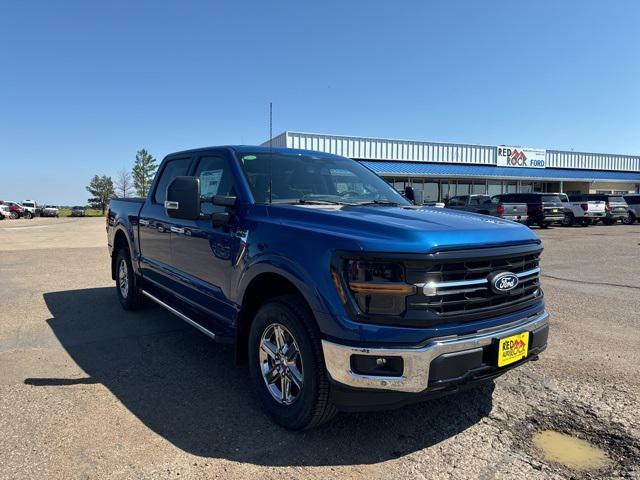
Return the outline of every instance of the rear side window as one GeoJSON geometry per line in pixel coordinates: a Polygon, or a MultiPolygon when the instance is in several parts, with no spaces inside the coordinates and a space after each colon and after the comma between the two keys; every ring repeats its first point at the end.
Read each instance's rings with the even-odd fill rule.
{"type": "Polygon", "coordinates": [[[486,196],[476,196],[470,198],[469,203],[471,205],[480,205],[488,203],[492,203],[490,197],[486,196]]]}
{"type": "Polygon", "coordinates": [[[164,205],[164,201],[166,200],[166,191],[168,186],[175,177],[180,176],[185,176],[187,173],[191,162],[191,158],[179,158],[181,159],[170,160],[166,162],[156,186],[154,197],[154,202],[164,205]]]}

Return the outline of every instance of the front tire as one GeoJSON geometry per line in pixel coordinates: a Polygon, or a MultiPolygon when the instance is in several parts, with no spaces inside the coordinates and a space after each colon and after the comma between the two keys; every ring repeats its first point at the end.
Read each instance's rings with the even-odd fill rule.
{"type": "Polygon", "coordinates": [[[33,218],[33,214],[29,211],[26,211],[24,214],[24,218],[28,219],[32,219],[33,218]]]}
{"type": "Polygon", "coordinates": [[[587,227],[591,225],[592,225],[593,222],[592,219],[588,218],[587,219],[583,219],[580,224],[583,227],[587,227]]]}
{"type": "Polygon", "coordinates": [[[324,361],[318,328],[312,314],[303,299],[297,295],[287,295],[268,300],[257,312],[251,326],[248,346],[250,371],[253,383],[264,409],[276,423],[286,428],[297,430],[312,428],[330,420],[337,411],[330,399],[330,387],[324,361]]]}
{"type": "Polygon", "coordinates": [[[617,222],[616,221],[616,220],[610,218],[606,218],[602,220],[605,225],[610,226],[617,222]]]}
{"type": "Polygon", "coordinates": [[[540,222],[539,225],[539,227],[543,229],[547,229],[550,226],[551,222],[540,222]]]}
{"type": "Polygon", "coordinates": [[[140,292],[138,285],[137,278],[133,269],[130,257],[129,251],[123,248],[118,251],[116,262],[116,291],[118,299],[122,307],[126,310],[137,310],[143,303],[144,298],[140,292]]]}
{"type": "Polygon", "coordinates": [[[10,213],[10,217],[15,220],[16,219],[18,219],[20,215],[17,212],[13,211],[10,213]]]}

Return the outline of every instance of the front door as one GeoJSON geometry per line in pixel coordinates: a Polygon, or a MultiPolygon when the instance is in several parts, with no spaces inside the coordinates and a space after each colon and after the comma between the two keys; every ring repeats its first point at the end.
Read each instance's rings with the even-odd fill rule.
{"type": "MultiPolygon", "coordinates": [[[[230,321],[234,316],[235,309],[232,303],[228,300],[231,274],[240,243],[233,219],[229,225],[214,227],[211,221],[211,214],[224,211],[225,207],[215,206],[208,202],[201,202],[201,218],[197,220],[174,219],[171,241],[172,261],[179,279],[179,293],[196,304],[204,308],[211,314],[209,320],[212,324],[203,326],[217,333],[222,333],[231,328],[230,321]]],[[[235,195],[234,180],[226,152],[203,155],[198,159],[194,175],[199,178],[201,198],[205,199],[217,195],[235,195]]]]}
{"type": "Polygon", "coordinates": [[[139,222],[140,262],[141,272],[143,276],[163,286],[171,288],[169,271],[170,272],[172,263],[171,252],[171,229],[173,220],[166,213],[164,206],[167,186],[175,177],[187,174],[192,160],[190,157],[167,160],[162,168],[158,178],[152,187],[152,193],[149,200],[145,204],[140,214],[139,222]]]}

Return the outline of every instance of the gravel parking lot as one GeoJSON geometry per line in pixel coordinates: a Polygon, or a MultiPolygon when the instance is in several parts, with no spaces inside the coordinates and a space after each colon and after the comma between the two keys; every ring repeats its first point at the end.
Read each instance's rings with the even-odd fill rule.
{"type": "Polygon", "coordinates": [[[494,385],[391,412],[340,415],[330,424],[310,432],[294,433],[278,428],[263,414],[249,386],[247,367],[235,367],[230,349],[217,344],[163,310],[151,306],[138,313],[123,312],[117,303],[108,267],[104,218],[56,219],[0,222],[0,478],[325,478],[337,475],[346,478],[639,478],[640,469],[640,225],[538,230],[545,243],[543,284],[552,321],[549,347],[539,360],[504,374],[494,385]],[[546,460],[531,442],[532,434],[548,428],[587,440],[605,451],[613,463],[604,471],[575,471],[546,460]]]}

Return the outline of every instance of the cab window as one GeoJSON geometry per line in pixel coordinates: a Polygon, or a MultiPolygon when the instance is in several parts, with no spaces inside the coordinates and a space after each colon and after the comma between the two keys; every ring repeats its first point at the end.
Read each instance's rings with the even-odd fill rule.
{"type": "MultiPolygon", "coordinates": [[[[201,157],[196,170],[195,175],[200,179],[200,195],[203,197],[210,197],[218,195],[223,196],[235,196],[232,174],[230,170],[228,161],[225,157],[212,155],[201,157]]],[[[201,213],[208,215],[224,211],[225,207],[213,205],[208,202],[201,203],[201,213]]]]}

